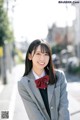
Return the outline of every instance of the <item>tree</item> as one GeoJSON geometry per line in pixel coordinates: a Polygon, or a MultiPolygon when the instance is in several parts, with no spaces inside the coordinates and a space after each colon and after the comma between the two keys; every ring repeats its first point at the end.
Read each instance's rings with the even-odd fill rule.
{"type": "Polygon", "coordinates": [[[4,0],[0,0],[0,46],[3,46],[6,39],[7,42],[10,42],[14,40],[14,37],[12,28],[9,22],[8,14],[6,10],[4,8],[4,0]]]}
{"type": "MultiPolygon", "coordinates": [[[[9,11],[5,10],[4,5],[4,0],[0,0],[0,46],[3,47],[3,54],[2,59],[3,63],[2,64],[1,63],[2,67],[0,66],[3,70],[3,75],[2,73],[3,77],[3,84],[6,84],[7,83],[7,79],[6,75],[7,77],[6,72],[6,68],[7,70],[6,63],[6,55],[7,57],[6,48],[5,50],[6,46],[5,42],[7,41],[7,43],[8,43],[14,40],[12,27],[11,26],[9,22],[8,13],[7,12],[9,11]]],[[[11,54],[11,50],[9,50],[9,54],[11,54]]],[[[11,64],[8,65],[11,66],[11,64]]],[[[10,61],[9,62],[10,64],[10,61]]]]}

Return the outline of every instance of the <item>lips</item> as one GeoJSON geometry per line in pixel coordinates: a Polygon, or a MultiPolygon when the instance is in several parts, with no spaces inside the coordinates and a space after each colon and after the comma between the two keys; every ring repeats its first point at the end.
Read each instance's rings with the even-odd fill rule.
{"type": "Polygon", "coordinates": [[[38,64],[43,65],[45,65],[45,63],[39,63],[38,61],[38,64]]]}

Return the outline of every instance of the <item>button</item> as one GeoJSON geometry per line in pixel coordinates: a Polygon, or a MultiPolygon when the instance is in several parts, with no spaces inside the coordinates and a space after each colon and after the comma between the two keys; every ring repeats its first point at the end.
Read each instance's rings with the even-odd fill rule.
{"type": "Polygon", "coordinates": [[[27,81],[30,82],[30,80],[27,81]]]}
{"type": "Polygon", "coordinates": [[[53,109],[53,106],[51,106],[51,109],[53,109]]]}

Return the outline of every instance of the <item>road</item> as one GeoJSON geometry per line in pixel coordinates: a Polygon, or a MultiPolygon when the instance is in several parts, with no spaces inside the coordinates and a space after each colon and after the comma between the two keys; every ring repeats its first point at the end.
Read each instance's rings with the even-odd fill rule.
{"type": "Polygon", "coordinates": [[[69,75],[69,74],[66,74],[66,77],[68,82],[68,90],[70,95],[71,95],[72,99],[70,103],[70,106],[72,106],[72,108],[71,108],[72,110],[70,110],[71,111],[71,116],[70,117],[71,117],[71,120],[80,120],[80,77],[76,77],[75,75],[69,75]],[[74,101],[74,102],[73,102],[74,101]],[[74,103],[74,104],[73,104],[74,103]]]}
{"type": "MultiPolygon", "coordinates": [[[[17,86],[17,81],[19,81],[24,72],[24,65],[22,64],[23,65],[18,65],[15,67],[14,67],[12,76],[13,77],[9,76],[9,84],[5,86],[1,93],[0,94],[0,114],[1,112],[2,111],[9,111],[9,120],[29,120],[24,108],[22,101],[18,93],[17,86]]],[[[73,78],[73,76],[71,76],[67,74],[66,73],[66,77],[68,82],[69,100],[69,104],[70,116],[70,120],[80,120],[80,82],[79,78],[77,79],[78,78],[73,78]]],[[[2,120],[1,116],[0,119],[1,120],[2,120]]]]}

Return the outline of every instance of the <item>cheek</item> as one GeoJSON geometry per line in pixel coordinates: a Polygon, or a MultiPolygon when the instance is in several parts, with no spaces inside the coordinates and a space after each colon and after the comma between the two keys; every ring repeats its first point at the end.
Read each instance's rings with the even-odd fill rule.
{"type": "Polygon", "coordinates": [[[46,58],[46,62],[48,63],[49,62],[49,58],[50,57],[46,58]]]}
{"type": "Polygon", "coordinates": [[[35,57],[33,57],[32,61],[34,64],[37,60],[37,58],[35,57]]]}

